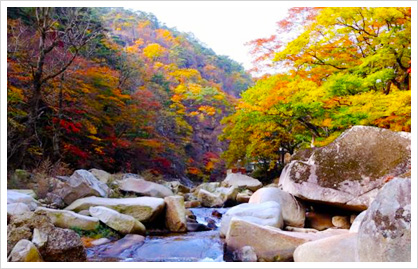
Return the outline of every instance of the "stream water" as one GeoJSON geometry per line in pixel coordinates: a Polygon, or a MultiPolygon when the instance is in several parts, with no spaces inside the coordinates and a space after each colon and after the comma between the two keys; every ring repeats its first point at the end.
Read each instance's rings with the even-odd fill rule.
{"type": "Polygon", "coordinates": [[[219,234],[219,228],[221,219],[212,216],[212,212],[215,210],[222,214],[226,212],[228,208],[191,208],[191,210],[196,217],[198,223],[208,225],[208,218],[213,220],[218,228],[209,231],[205,231],[182,233],[171,233],[162,235],[146,236],[145,241],[137,245],[133,245],[117,255],[110,255],[105,251],[113,246],[114,242],[107,244],[89,248],[87,250],[88,261],[113,261],[136,262],[210,262],[214,261],[219,262],[223,261],[223,247],[224,243],[219,234]]]}

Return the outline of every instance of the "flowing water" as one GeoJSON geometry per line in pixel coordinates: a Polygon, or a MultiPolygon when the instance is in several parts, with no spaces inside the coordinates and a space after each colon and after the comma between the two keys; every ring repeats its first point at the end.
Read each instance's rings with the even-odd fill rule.
{"type": "Polygon", "coordinates": [[[223,215],[227,210],[226,208],[192,208],[191,210],[196,217],[196,220],[201,224],[208,225],[208,218],[213,220],[218,228],[214,230],[206,231],[182,233],[173,233],[162,235],[146,236],[145,241],[130,247],[117,254],[111,255],[106,250],[111,249],[114,242],[103,245],[92,247],[87,249],[88,261],[114,261],[137,262],[198,262],[223,261],[223,248],[224,242],[219,236],[220,219],[211,215],[214,209],[223,215]]]}

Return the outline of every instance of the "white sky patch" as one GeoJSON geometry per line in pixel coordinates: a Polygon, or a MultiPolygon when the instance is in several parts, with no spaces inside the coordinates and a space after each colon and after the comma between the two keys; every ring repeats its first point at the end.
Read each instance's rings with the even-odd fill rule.
{"type": "Polygon", "coordinates": [[[244,44],[248,42],[260,38],[269,37],[276,32],[277,26],[276,22],[286,17],[289,6],[282,2],[227,2],[223,1],[203,2],[187,2],[142,1],[124,5],[125,8],[153,13],[161,23],[165,23],[170,28],[174,27],[181,32],[192,32],[196,38],[219,55],[225,55],[242,64],[246,70],[253,68],[251,63],[252,58],[249,53],[250,47],[244,44]]]}

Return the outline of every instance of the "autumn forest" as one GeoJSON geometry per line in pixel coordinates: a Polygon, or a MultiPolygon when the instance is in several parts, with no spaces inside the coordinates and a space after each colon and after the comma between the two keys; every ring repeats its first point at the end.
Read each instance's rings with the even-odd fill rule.
{"type": "Polygon", "coordinates": [[[270,36],[248,41],[247,46],[254,58],[254,70],[247,71],[238,63],[226,56],[219,56],[190,33],[184,33],[164,25],[152,14],[120,8],[7,8],[7,160],[8,172],[17,169],[35,170],[48,166],[49,172],[58,174],[70,169],[98,168],[110,172],[136,173],[156,177],[204,182],[223,180],[227,168],[257,163],[253,176],[265,182],[279,176],[284,165],[283,156],[305,148],[326,146],[353,125],[368,125],[399,131],[411,132],[411,8],[345,8],[329,7],[324,8],[291,8],[286,18],[277,22],[277,31],[270,36]]]}

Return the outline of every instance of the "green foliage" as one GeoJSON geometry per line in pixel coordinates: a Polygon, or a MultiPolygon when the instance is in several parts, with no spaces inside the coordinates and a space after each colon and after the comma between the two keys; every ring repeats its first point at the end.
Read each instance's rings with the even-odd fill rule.
{"type": "Polygon", "coordinates": [[[80,237],[87,237],[97,239],[103,238],[114,239],[119,239],[121,236],[118,232],[110,228],[104,224],[100,222],[94,230],[89,230],[89,231],[81,229],[77,227],[73,227],[69,228],[71,229],[77,233],[80,237]]]}

